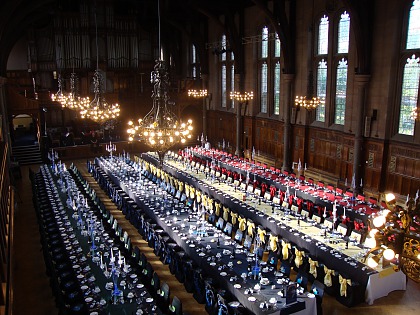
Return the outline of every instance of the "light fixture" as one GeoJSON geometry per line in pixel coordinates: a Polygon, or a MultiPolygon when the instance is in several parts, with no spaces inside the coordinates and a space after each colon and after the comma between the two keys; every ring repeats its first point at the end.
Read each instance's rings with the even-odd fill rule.
{"type": "Polygon", "coordinates": [[[295,101],[295,106],[299,108],[301,107],[306,109],[308,110],[312,110],[317,108],[324,100],[319,97],[312,97],[300,96],[296,96],[295,101]]]}
{"type": "Polygon", "coordinates": [[[383,258],[383,267],[389,264],[390,261],[394,261],[397,265],[408,277],[417,282],[420,282],[420,259],[419,255],[420,241],[420,199],[417,194],[414,201],[407,196],[406,207],[399,206],[395,195],[391,193],[387,193],[384,198],[385,204],[380,212],[371,215],[369,219],[369,226],[370,230],[369,235],[365,241],[365,246],[371,249],[365,254],[364,261],[368,261],[368,266],[374,266],[377,258],[383,258]],[[375,255],[369,259],[369,255],[375,255]]]}
{"type": "Polygon", "coordinates": [[[57,93],[53,94],[51,94],[51,100],[54,102],[59,102],[63,107],[63,103],[65,103],[65,97],[62,91],[62,77],[60,72],[58,75],[57,82],[58,80],[58,89],[57,93]]]}
{"type": "Polygon", "coordinates": [[[235,100],[239,102],[240,103],[245,103],[248,101],[253,99],[253,92],[247,92],[241,93],[237,91],[232,91],[230,94],[230,98],[231,100],[235,100]]]}
{"type": "Polygon", "coordinates": [[[200,98],[207,97],[208,93],[206,89],[202,90],[188,90],[188,95],[189,97],[200,98]]]}
{"type": "MultiPolygon", "coordinates": [[[[129,142],[134,140],[143,141],[154,151],[158,154],[160,163],[162,164],[167,151],[174,146],[180,143],[185,143],[187,139],[191,139],[191,131],[193,130],[192,121],[190,119],[185,123],[180,121],[170,108],[174,103],[169,101],[168,89],[169,85],[169,76],[165,64],[161,57],[157,61],[151,74],[151,83],[153,84],[152,103],[152,108],[146,116],[142,119],[138,119],[137,124],[130,120],[127,132],[129,136],[129,142]]],[[[160,33],[160,4],[158,0],[158,17],[159,29],[158,33],[159,39],[159,56],[161,52],[160,33]]]]}
{"type": "Polygon", "coordinates": [[[73,110],[78,110],[87,108],[90,102],[90,101],[89,97],[81,97],[77,94],[76,85],[77,78],[75,73],[73,71],[70,76],[70,92],[64,95],[64,98],[62,104],[63,107],[73,110]]]}
{"type": "Polygon", "coordinates": [[[95,20],[96,40],[96,69],[93,78],[94,95],[94,99],[87,105],[81,108],[80,113],[81,119],[89,119],[101,124],[114,122],[116,118],[118,118],[120,114],[120,109],[119,104],[110,104],[106,101],[103,90],[104,83],[103,78],[99,70],[98,33],[96,7],[94,16],[95,20]]]}

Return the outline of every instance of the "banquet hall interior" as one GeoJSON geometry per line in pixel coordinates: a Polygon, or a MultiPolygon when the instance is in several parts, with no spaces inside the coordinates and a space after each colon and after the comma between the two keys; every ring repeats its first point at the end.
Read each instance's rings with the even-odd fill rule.
{"type": "Polygon", "coordinates": [[[0,2],[0,259],[0,315],[89,314],[319,314],[415,314],[420,308],[420,0],[17,0],[0,2]]]}

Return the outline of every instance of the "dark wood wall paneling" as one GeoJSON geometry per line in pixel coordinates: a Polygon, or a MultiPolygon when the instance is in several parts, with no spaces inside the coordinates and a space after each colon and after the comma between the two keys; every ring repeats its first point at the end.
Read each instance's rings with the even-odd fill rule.
{"type": "Polygon", "coordinates": [[[411,196],[415,195],[420,186],[420,150],[414,146],[398,143],[390,143],[390,147],[388,159],[386,185],[386,190],[392,192],[399,192],[399,194],[404,195],[410,194],[411,196]]]}

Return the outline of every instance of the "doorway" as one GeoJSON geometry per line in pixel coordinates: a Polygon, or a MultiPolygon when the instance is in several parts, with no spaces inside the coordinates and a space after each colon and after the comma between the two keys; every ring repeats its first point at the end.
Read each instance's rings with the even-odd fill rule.
{"type": "Polygon", "coordinates": [[[26,114],[19,114],[13,118],[12,124],[10,130],[11,128],[11,139],[13,147],[20,146],[24,146],[33,145],[37,143],[37,134],[36,121],[30,115],[26,114]]]}

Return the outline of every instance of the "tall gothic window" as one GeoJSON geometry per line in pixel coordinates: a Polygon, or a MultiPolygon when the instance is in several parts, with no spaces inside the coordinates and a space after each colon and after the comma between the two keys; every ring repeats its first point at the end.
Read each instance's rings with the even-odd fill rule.
{"type": "Polygon", "coordinates": [[[420,0],[414,0],[409,11],[406,44],[406,51],[411,52],[411,57],[407,58],[402,71],[401,93],[399,109],[398,133],[405,135],[414,136],[415,130],[415,122],[416,118],[415,113],[418,107],[419,82],[420,76],[420,0]]]}
{"type": "Polygon", "coordinates": [[[191,50],[191,75],[193,79],[199,78],[200,76],[199,69],[199,65],[196,48],[195,45],[192,45],[191,50]]]}
{"type": "Polygon", "coordinates": [[[414,135],[415,120],[412,114],[417,107],[419,85],[420,73],[420,58],[412,54],[412,57],[407,59],[407,63],[405,64],[402,83],[402,90],[400,104],[399,129],[400,134],[410,135],[414,135]]]}
{"type": "Polygon", "coordinates": [[[335,102],[336,106],[335,107],[335,116],[334,123],[337,124],[344,125],[345,115],[346,100],[347,82],[347,70],[348,72],[347,60],[343,58],[344,59],[340,60],[337,68],[337,74],[335,102]]]}
{"type": "Polygon", "coordinates": [[[327,88],[327,65],[326,61],[323,59],[319,62],[317,70],[317,96],[324,100],[317,108],[316,113],[316,120],[318,121],[325,122],[325,103],[327,88]]]}
{"type": "Polygon", "coordinates": [[[277,61],[275,66],[274,73],[274,113],[275,115],[279,115],[280,109],[280,68],[280,63],[281,62],[277,61]]]}
{"type": "Polygon", "coordinates": [[[227,74],[226,65],[224,64],[222,65],[221,78],[221,84],[222,82],[221,88],[222,96],[221,103],[222,107],[226,108],[227,104],[227,74]]]}
{"type": "Polygon", "coordinates": [[[320,97],[322,101],[316,110],[315,121],[333,123],[339,125],[344,125],[345,121],[346,103],[348,72],[348,56],[350,41],[350,16],[345,10],[340,16],[339,20],[331,24],[328,15],[323,15],[318,22],[315,63],[316,83],[316,96],[320,97]],[[328,107],[333,116],[328,115],[330,121],[326,121],[327,119],[326,112],[328,107]],[[335,36],[328,36],[332,33],[336,28],[335,36]],[[327,88],[332,80],[331,91],[327,88]],[[330,103],[325,104],[328,98],[330,103]]]}
{"type": "Polygon", "coordinates": [[[261,37],[261,50],[260,79],[260,109],[261,113],[267,113],[268,103],[268,68],[267,64],[268,52],[268,45],[269,43],[268,38],[269,34],[268,27],[264,26],[262,30],[261,37]]]}

